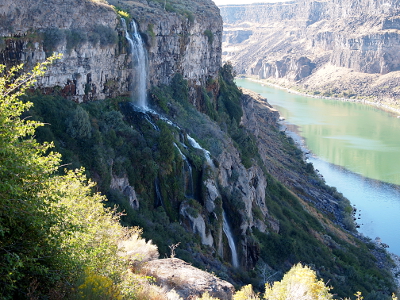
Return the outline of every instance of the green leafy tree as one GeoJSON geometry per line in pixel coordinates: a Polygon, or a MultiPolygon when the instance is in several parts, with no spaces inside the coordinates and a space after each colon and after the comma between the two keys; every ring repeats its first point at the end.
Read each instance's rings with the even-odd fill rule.
{"type": "Polygon", "coordinates": [[[89,117],[89,115],[82,107],[78,106],[77,107],[74,113],[74,114],[68,122],[68,126],[67,131],[73,138],[86,139],[91,137],[91,125],[89,117]]]}
{"type": "Polygon", "coordinates": [[[30,102],[24,103],[18,99],[35,81],[38,76],[43,75],[47,67],[56,57],[53,57],[46,62],[35,67],[33,71],[21,76],[16,76],[22,70],[22,64],[6,71],[5,66],[0,65],[1,76],[0,81],[0,275],[0,293],[5,299],[11,298],[14,293],[23,293],[33,278],[37,280],[46,277],[50,279],[50,283],[59,277],[51,268],[51,259],[57,253],[58,241],[49,237],[52,227],[58,222],[56,214],[52,214],[50,204],[54,199],[42,197],[41,192],[49,175],[57,170],[60,159],[59,155],[55,153],[44,154],[51,148],[50,144],[38,144],[33,137],[34,131],[43,123],[20,119],[20,115],[32,105],[30,102]]]}
{"type": "MultiPolygon", "coordinates": [[[[137,228],[125,228],[120,225],[118,215],[111,209],[105,209],[103,203],[107,199],[94,191],[94,184],[86,179],[83,168],[60,175],[60,155],[51,151],[52,144],[40,144],[34,138],[35,131],[42,123],[20,118],[21,114],[33,105],[29,102],[22,102],[19,98],[35,81],[37,77],[43,75],[47,66],[57,57],[53,57],[36,67],[32,72],[19,76],[22,66],[13,67],[9,72],[0,64],[0,92],[0,299],[36,299],[45,297],[51,293],[68,294],[71,299],[122,299],[122,295],[135,295],[135,279],[127,272],[130,262],[134,259],[128,255],[124,241],[130,241],[129,245],[139,239],[131,237],[140,233],[137,228]]],[[[88,126],[82,128],[78,126],[77,130],[82,137],[88,133],[88,126]]],[[[155,247],[148,246],[152,253],[156,252],[155,247]]],[[[82,116],[82,112],[76,111],[82,116]]]]}

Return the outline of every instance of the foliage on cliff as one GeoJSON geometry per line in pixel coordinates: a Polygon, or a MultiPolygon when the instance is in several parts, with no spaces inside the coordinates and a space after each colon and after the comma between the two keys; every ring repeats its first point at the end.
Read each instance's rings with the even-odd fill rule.
{"type": "MultiPolygon", "coordinates": [[[[32,106],[32,102],[23,102],[19,99],[32,84],[37,76],[43,74],[50,61],[37,66],[30,74],[17,76],[22,66],[15,67],[8,71],[1,64],[0,93],[0,254],[0,295],[2,299],[20,299],[25,298],[36,299],[45,295],[57,294],[61,297],[68,295],[82,299],[87,299],[87,288],[94,300],[103,297],[119,299],[124,295],[135,294],[135,278],[127,273],[131,258],[125,254],[126,248],[119,245],[122,241],[137,241],[140,231],[136,228],[125,228],[120,225],[119,216],[111,209],[105,209],[103,204],[105,197],[93,192],[94,184],[86,179],[82,170],[68,171],[59,171],[61,159],[59,154],[51,151],[52,143],[38,143],[34,137],[35,130],[44,124],[38,121],[33,121],[21,118],[21,114],[32,106]]],[[[154,246],[147,244],[146,252],[155,251],[154,246]]]]}

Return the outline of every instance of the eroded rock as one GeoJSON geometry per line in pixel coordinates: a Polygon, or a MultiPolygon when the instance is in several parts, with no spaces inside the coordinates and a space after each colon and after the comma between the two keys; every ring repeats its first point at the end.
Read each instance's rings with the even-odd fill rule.
{"type": "Polygon", "coordinates": [[[208,292],[210,296],[218,298],[222,300],[232,299],[234,288],[232,284],[222,280],[211,274],[196,268],[181,260],[176,258],[170,258],[166,259],[154,260],[145,264],[143,270],[147,272],[147,274],[156,278],[158,284],[173,289],[184,299],[189,299],[195,296],[200,296],[206,292],[208,292]]]}

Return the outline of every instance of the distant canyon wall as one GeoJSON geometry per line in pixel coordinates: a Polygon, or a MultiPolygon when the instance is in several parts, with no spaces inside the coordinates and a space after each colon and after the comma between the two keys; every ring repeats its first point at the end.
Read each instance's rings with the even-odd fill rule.
{"type": "MultiPolygon", "coordinates": [[[[19,0],[4,0],[0,6],[0,63],[10,65],[25,63],[28,69],[54,52],[63,53],[63,58],[53,66],[44,78],[40,79],[38,84],[41,88],[50,89],[56,87],[67,97],[78,102],[100,99],[131,93],[135,88],[133,83],[136,76],[132,67],[131,51],[127,42],[120,18],[109,4],[87,0],[40,0],[35,2],[19,0]]],[[[194,103],[200,86],[209,79],[216,78],[221,62],[222,21],[218,9],[211,0],[200,0],[194,1],[190,11],[165,11],[161,4],[155,1],[141,1],[109,1],[127,11],[139,24],[139,28],[146,43],[149,61],[149,85],[168,84],[175,73],[180,72],[189,82],[194,103]]]]}
{"type": "MultiPolygon", "coordinates": [[[[264,79],[281,79],[314,87],[318,87],[316,76],[329,78],[335,76],[324,76],[343,67],[351,72],[368,74],[353,89],[365,94],[370,93],[383,95],[386,91],[371,91],[366,85],[375,83],[376,77],[394,72],[397,81],[400,64],[400,1],[380,1],[360,0],[356,1],[340,0],[314,1],[309,0],[264,4],[220,6],[221,14],[224,20],[223,59],[231,61],[239,74],[244,74],[264,79]]],[[[397,90],[387,90],[386,94],[392,98],[398,97],[397,90]]],[[[333,84],[322,77],[321,86],[327,88],[333,84]]],[[[393,81],[393,77],[385,76],[384,81],[393,81]]],[[[344,89],[350,89],[351,84],[345,84],[344,89]]],[[[344,83],[351,79],[341,78],[344,83]]]]}

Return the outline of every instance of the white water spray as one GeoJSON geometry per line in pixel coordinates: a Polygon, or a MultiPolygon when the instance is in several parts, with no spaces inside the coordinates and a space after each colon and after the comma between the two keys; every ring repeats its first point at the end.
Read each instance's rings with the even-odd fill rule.
{"type": "Polygon", "coordinates": [[[134,20],[132,20],[131,25],[133,32],[132,34],[129,33],[124,19],[121,19],[126,33],[126,37],[131,47],[132,55],[132,61],[135,71],[137,79],[136,78],[135,92],[132,96],[136,103],[138,107],[145,111],[148,109],[147,106],[147,57],[143,41],[138,31],[137,26],[134,20]]]}
{"type": "Polygon", "coordinates": [[[191,137],[191,136],[187,134],[187,138],[192,147],[198,149],[202,150],[206,159],[206,160],[210,166],[213,166],[213,164],[210,153],[209,151],[201,147],[196,140],[191,137]]]}
{"type": "Polygon", "coordinates": [[[223,217],[223,230],[228,240],[228,243],[231,251],[232,257],[232,264],[234,268],[237,268],[239,266],[238,255],[236,250],[236,246],[234,242],[233,235],[230,227],[227,221],[227,220],[225,212],[224,210],[222,215],[223,217]]]}

